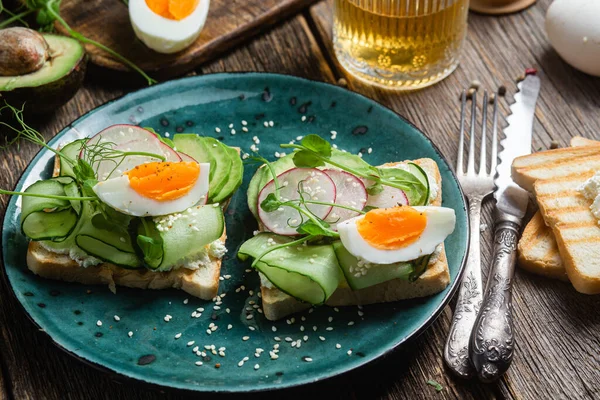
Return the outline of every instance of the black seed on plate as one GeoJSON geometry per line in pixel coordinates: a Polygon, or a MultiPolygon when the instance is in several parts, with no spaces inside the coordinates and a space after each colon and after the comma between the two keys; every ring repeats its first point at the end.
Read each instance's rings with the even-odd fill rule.
{"type": "Polygon", "coordinates": [[[356,352],[355,354],[360,357],[365,357],[365,354],[362,352],[356,352]]]}
{"type": "Polygon", "coordinates": [[[223,141],[224,140],[224,136],[220,136],[216,138],[220,141],[223,141]]]}
{"type": "Polygon", "coordinates": [[[304,114],[308,111],[308,107],[313,103],[310,101],[308,102],[303,104],[298,108],[298,112],[302,114],[304,114]]]}
{"type": "Polygon", "coordinates": [[[244,100],[245,98],[245,94],[241,94],[238,96],[240,100],[244,100]]]}
{"type": "Polygon", "coordinates": [[[364,153],[363,154],[368,152],[368,149],[363,147],[363,148],[360,149],[360,153],[364,153]]]}
{"type": "Polygon", "coordinates": [[[150,364],[156,360],[156,356],[151,354],[147,355],[145,355],[140,357],[138,360],[138,365],[142,366],[150,364]]]}
{"type": "Polygon", "coordinates": [[[95,336],[99,338],[103,336],[103,333],[101,332],[97,332],[96,331],[95,336]]]}
{"type": "Polygon", "coordinates": [[[289,105],[295,106],[297,102],[297,98],[296,97],[292,97],[289,102],[291,104],[289,105]]]}
{"type": "Polygon", "coordinates": [[[367,111],[367,113],[371,113],[373,109],[373,106],[370,106],[367,111]]]}
{"type": "Polygon", "coordinates": [[[78,320],[77,325],[82,326],[84,323],[81,321],[79,321],[78,320]]]}
{"type": "Polygon", "coordinates": [[[144,110],[143,107],[142,108],[141,106],[137,108],[137,110],[139,113],[143,113],[144,110]]]}
{"type": "Polygon", "coordinates": [[[51,290],[50,293],[51,296],[55,297],[60,295],[61,293],[60,291],[56,290],[51,290]]]}
{"type": "Polygon", "coordinates": [[[41,308],[45,308],[46,306],[46,304],[44,303],[38,303],[38,306],[41,308]]]}
{"type": "Polygon", "coordinates": [[[368,127],[366,126],[357,126],[352,132],[353,135],[363,135],[367,133],[368,131],[368,127]]]}
{"type": "Polygon", "coordinates": [[[265,114],[263,113],[259,114],[258,113],[255,117],[256,120],[260,120],[264,118],[265,116],[265,114]]]}
{"type": "Polygon", "coordinates": [[[31,292],[24,292],[24,294],[23,292],[24,296],[31,297],[35,295],[31,292]]]}
{"type": "Polygon", "coordinates": [[[308,121],[309,123],[314,121],[316,120],[316,116],[310,116],[309,118],[308,116],[308,121]]]}
{"type": "Polygon", "coordinates": [[[330,108],[335,108],[337,104],[335,101],[333,101],[330,106],[330,108]]]}
{"type": "Polygon", "coordinates": [[[83,312],[79,310],[75,310],[73,311],[75,315],[79,315],[83,312]]]}
{"type": "Polygon", "coordinates": [[[180,126],[176,127],[176,132],[178,133],[182,133],[184,130],[184,128],[180,126]]]}
{"type": "Polygon", "coordinates": [[[203,361],[205,362],[209,362],[211,361],[211,357],[209,356],[205,356],[204,358],[203,356],[203,361]]]}
{"type": "Polygon", "coordinates": [[[218,314],[217,316],[216,312],[213,312],[211,316],[211,319],[214,321],[219,319],[218,314]]]}
{"type": "Polygon", "coordinates": [[[270,102],[271,101],[273,97],[271,93],[269,88],[267,87],[266,87],[263,92],[262,96],[262,100],[266,102],[270,102]]]}
{"type": "Polygon", "coordinates": [[[194,123],[191,121],[186,121],[186,126],[190,127],[194,126],[194,123]]]}
{"type": "Polygon", "coordinates": [[[278,371],[280,372],[276,372],[276,376],[283,376],[284,374],[285,373],[278,371]]]}
{"type": "Polygon", "coordinates": [[[165,127],[169,125],[169,121],[165,118],[161,118],[160,120],[160,124],[165,127]]]}

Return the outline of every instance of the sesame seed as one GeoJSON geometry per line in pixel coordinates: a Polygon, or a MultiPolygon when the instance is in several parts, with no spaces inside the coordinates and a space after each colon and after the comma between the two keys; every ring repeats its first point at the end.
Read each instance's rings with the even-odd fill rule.
{"type": "Polygon", "coordinates": [[[349,356],[352,354],[352,350],[348,350],[347,353],[349,356]]]}
{"type": "Polygon", "coordinates": [[[255,364],[254,369],[257,370],[261,367],[260,366],[259,364],[255,364]]]}
{"type": "Polygon", "coordinates": [[[327,339],[325,337],[321,336],[319,336],[319,338],[321,341],[325,341],[327,339]]]}
{"type": "Polygon", "coordinates": [[[120,322],[120,317],[118,315],[114,315],[114,320],[118,322],[119,320],[120,322]]]}
{"type": "Polygon", "coordinates": [[[203,312],[204,310],[204,308],[200,307],[196,309],[198,312],[203,312]]]}
{"type": "Polygon", "coordinates": [[[304,316],[302,316],[301,319],[301,321],[306,321],[306,317],[304,316]]]}
{"type": "Polygon", "coordinates": [[[130,332],[129,330],[128,335],[130,338],[133,336],[133,332],[131,331],[130,332]]]}
{"type": "Polygon", "coordinates": [[[334,311],[337,312],[339,312],[339,309],[336,307],[334,307],[334,311]]]}
{"type": "Polygon", "coordinates": [[[354,321],[350,321],[349,323],[348,321],[348,326],[353,326],[354,325],[354,321]]]}
{"type": "Polygon", "coordinates": [[[275,332],[277,331],[277,328],[274,326],[272,326],[272,331],[275,332]]]}
{"type": "Polygon", "coordinates": [[[243,128],[242,126],[242,131],[244,132],[248,132],[248,128],[244,126],[243,128]]]}
{"type": "Polygon", "coordinates": [[[177,339],[179,339],[182,335],[182,333],[177,333],[179,334],[176,334],[174,338],[177,339]]]}
{"type": "Polygon", "coordinates": [[[372,148],[368,148],[368,154],[371,154],[373,150],[372,148]]]}
{"type": "Polygon", "coordinates": [[[308,341],[309,337],[306,335],[302,337],[304,338],[303,339],[305,342],[308,341]]]}
{"type": "Polygon", "coordinates": [[[219,306],[214,306],[213,309],[218,311],[219,310],[222,308],[219,306]]]}
{"type": "Polygon", "coordinates": [[[253,318],[253,314],[249,314],[246,316],[246,320],[249,320],[253,318]]]}
{"type": "Polygon", "coordinates": [[[218,133],[222,132],[220,131],[222,130],[218,127],[215,127],[215,131],[218,133]]]}
{"type": "Polygon", "coordinates": [[[98,320],[96,324],[96,325],[100,327],[101,325],[102,327],[102,321],[98,320]]]}
{"type": "Polygon", "coordinates": [[[329,316],[331,317],[328,317],[328,322],[332,322],[333,321],[333,317],[329,316]]]}
{"type": "Polygon", "coordinates": [[[229,127],[230,129],[234,127],[234,124],[232,123],[228,125],[230,126],[229,127]]]}
{"type": "Polygon", "coordinates": [[[287,342],[291,342],[294,340],[292,338],[288,337],[287,336],[284,340],[287,342]]]}
{"type": "Polygon", "coordinates": [[[364,312],[359,310],[357,313],[358,313],[358,315],[362,317],[364,314],[364,312]]]}
{"type": "Polygon", "coordinates": [[[241,340],[246,341],[250,339],[250,337],[249,336],[245,336],[241,338],[243,339],[241,340]]]}
{"type": "Polygon", "coordinates": [[[269,126],[272,127],[274,126],[274,121],[269,121],[269,126]]]}
{"type": "Polygon", "coordinates": [[[194,345],[195,341],[189,341],[187,344],[188,347],[192,347],[190,346],[194,345]]]}
{"type": "Polygon", "coordinates": [[[242,120],[241,123],[244,127],[245,126],[248,124],[246,120],[242,120]]]}
{"type": "Polygon", "coordinates": [[[195,353],[199,351],[199,346],[195,346],[195,347],[191,350],[195,353]]]}
{"type": "Polygon", "coordinates": [[[183,304],[188,304],[189,300],[188,298],[187,298],[183,300],[183,304]]]}
{"type": "Polygon", "coordinates": [[[263,123],[264,127],[269,127],[269,123],[266,121],[263,123]]]}
{"type": "Polygon", "coordinates": [[[274,339],[275,341],[280,342],[281,340],[281,338],[277,336],[275,336],[274,339]]]}
{"type": "Polygon", "coordinates": [[[302,116],[301,120],[302,122],[306,121],[307,117],[306,116],[302,116]]]}
{"type": "Polygon", "coordinates": [[[226,310],[226,313],[230,314],[229,313],[231,312],[230,308],[226,308],[225,312],[226,310]]]}
{"type": "Polygon", "coordinates": [[[233,325],[232,327],[232,324],[228,324],[227,328],[228,330],[232,329],[233,325]]]}
{"type": "Polygon", "coordinates": [[[248,326],[248,329],[252,331],[255,331],[255,327],[251,326],[248,326]]]}
{"type": "Polygon", "coordinates": [[[328,331],[332,331],[333,329],[333,327],[327,327],[326,330],[328,331]]]}
{"type": "Polygon", "coordinates": [[[336,349],[340,349],[341,347],[341,346],[339,343],[335,345],[336,349]]]}
{"type": "Polygon", "coordinates": [[[244,363],[244,361],[242,360],[240,360],[237,365],[239,366],[237,367],[242,367],[244,363]]]}
{"type": "Polygon", "coordinates": [[[316,332],[318,328],[316,327],[318,326],[313,326],[313,331],[315,331],[316,332]]]}
{"type": "Polygon", "coordinates": [[[197,366],[202,366],[203,364],[203,362],[201,361],[196,361],[195,364],[197,366]]]}
{"type": "Polygon", "coordinates": [[[300,326],[300,331],[304,331],[305,330],[304,326],[300,326]]]}
{"type": "Polygon", "coordinates": [[[304,357],[304,359],[303,357],[304,361],[308,362],[312,362],[314,360],[310,357],[304,357]]]}
{"type": "Polygon", "coordinates": [[[235,129],[231,129],[231,135],[235,135],[236,134],[236,130],[235,129]]]}

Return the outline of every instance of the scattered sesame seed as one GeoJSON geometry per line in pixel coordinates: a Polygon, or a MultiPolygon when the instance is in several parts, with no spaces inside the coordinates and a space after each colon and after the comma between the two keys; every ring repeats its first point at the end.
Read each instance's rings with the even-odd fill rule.
{"type": "Polygon", "coordinates": [[[313,331],[315,331],[316,332],[318,328],[316,327],[318,326],[313,326],[313,331]]]}
{"type": "Polygon", "coordinates": [[[250,314],[246,315],[246,320],[249,320],[253,318],[253,314],[250,314]]]}
{"type": "Polygon", "coordinates": [[[332,322],[333,321],[333,317],[329,316],[331,317],[328,317],[328,322],[332,322]]]}
{"type": "Polygon", "coordinates": [[[349,356],[352,354],[352,350],[348,350],[347,353],[349,356]]]}
{"type": "Polygon", "coordinates": [[[222,132],[220,131],[222,130],[218,127],[215,127],[215,131],[218,133],[222,132]]]}
{"type": "Polygon", "coordinates": [[[234,127],[234,124],[232,123],[228,125],[230,126],[229,127],[230,129],[234,127]]]}
{"type": "Polygon", "coordinates": [[[373,150],[372,148],[368,148],[368,152],[367,150],[368,154],[371,154],[373,150]]]}
{"type": "Polygon", "coordinates": [[[114,320],[118,322],[119,320],[120,322],[120,317],[118,315],[114,315],[114,320]]]}
{"type": "Polygon", "coordinates": [[[230,308],[226,308],[225,312],[226,310],[226,313],[230,314],[229,313],[231,312],[230,308]]]}
{"type": "Polygon", "coordinates": [[[275,341],[280,342],[281,340],[281,338],[277,336],[275,336],[274,339],[275,341]]]}
{"type": "Polygon", "coordinates": [[[195,353],[199,351],[199,346],[195,346],[195,347],[191,350],[195,353]]]}
{"type": "Polygon", "coordinates": [[[237,365],[239,366],[237,367],[242,367],[244,365],[244,361],[242,360],[240,360],[237,365]]]}
{"type": "Polygon", "coordinates": [[[341,347],[341,346],[339,343],[335,345],[336,349],[340,349],[341,347]]]}
{"type": "Polygon", "coordinates": [[[269,121],[269,123],[268,123],[270,127],[273,127],[274,125],[274,121],[269,121]]]}
{"type": "Polygon", "coordinates": [[[203,362],[201,361],[196,361],[195,364],[197,366],[202,366],[203,364],[203,362]]]}
{"type": "Polygon", "coordinates": [[[251,326],[248,326],[248,329],[252,331],[255,331],[255,327],[251,326]]]}
{"type": "Polygon", "coordinates": [[[183,300],[183,304],[188,304],[189,300],[188,298],[187,298],[183,300]]]}
{"type": "Polygon", "coordinates": [[[348,321],[348,326],[353,326],[354,325],[354,321],[350,321],[349,323],[348,321]]]}
{"type": "Polygon", "coordinates": [[[195,341],[189,341],[187,344],[188,347],[192,347],[190,346],[194,345],[195,341]]]}
{"type": "Polygon", "coordinates": [[[96,324],[96,325],[100,327],[101,325],[102,327],[102,321],[98,320],[96,324]]]}
{"type": "Polygon", "coordinates": [[[231,129],[231,135],[235,135],[236,134],[236,130],[235,129],[231,129]]]}
{"type": "Polygon", "coordinates": [[[339,312],[339,309],[336,307],[334,307],[334,311],[337,312],[339,312]]]}
{"type": "Polygon", "coordinates": [[[364,314],[364,312],[360,310],[358,311],[358,315],[362,317],[364,314]]]}
{"type": "Polygon", "coordinates": [[[290,337],[286,337],[284,340],[287,342],[291,342],[294,340],[290,337]]]}
{"type": "Polygon", "coordinates": [[[327,327],[326,330],[328,331],[332,331],[333,329],[333,327],[327,327]]]}
{"type": "Polygon", "coordinates": [[[183,333],[179,333],[177,334],[176,334],[174,338],[177,339],[181,338],[182,334],[183,333]]]}
{"type": "Polygon", "coordinates": [[[303,358],[305,362],[311,362],[314,360],[310,357],[305,357],[303,358]]]}
{"type": "Polygon", "coordinates": [[[220,306],[216,306],[216,304],[213,308],[213,309],[218,311],[219,310],[222,308],[220,306]]]}
{"type": "Polygon", "coordinates": [[[269,127],[269,123],[266,121],[263,123],[264,127],[269,127]]]}
{"type": "Polygon", "coordinates": [[[308,341],[309,338],[306,334],[305,336],[304,334],[303,339],[305,342],[308,341]]]}
{"type": "Polygon", "coordinates": [[[300,331],[304,331],[305,330],[304,326],[300,326],[300,331]]]}
{"type": "Polygon", "coordinates": [[[325,337],[321,336],[319,336],[319,338],[321,341],[325,341],[327,339],[325,337]]]}
{"type": "Polygon", "coordinates": [[[246,341],[250,339],[250,337],[249,336],[245,336],[241,338],[243,339],[241,340],[246,341]]]}
{"type": "Polygon", "coordinates": [[[246,120],[242,120],[241,123],[244,127],[245,126],[248,124],[246,120]]]}
{"type": "Polygon", "coordinates": [[[259,364],[255,364],[254,369],[257,370],[261,367],[260,366],[259,364]]]}
{"type": "Polygon", "coordinates": [[[130,338],[133,336],[133,332],[131,331],[130,332],[129,330],[128,335],[130,338]]]}
{"type": "Polygon", "coordinates": [[[301,321],[306,321],[306,317],[304,316],[302,316],[301,319],[301,321]]]}
{"type": "Polygon", "coordinates": [[[277,331],[277,328],[274,326],[272,326],[272,331],[275,332],[277,331]]]}
{"type": "Polygon", "coordinates": [[[302,122],[306,121],[307,117],[306,116],[302,116],[301,120],[302,122]]]}
{"type": "Polygon", "coordinates": [[[198,312],[203,312],[204,310],[204,308],[200,307],[196,309],[198,312]]]}

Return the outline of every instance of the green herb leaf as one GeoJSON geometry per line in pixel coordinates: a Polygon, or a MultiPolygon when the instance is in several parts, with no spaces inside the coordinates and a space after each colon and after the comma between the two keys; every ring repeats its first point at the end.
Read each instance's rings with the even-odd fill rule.
{"type": "Polygon", "coordinates": [[[270,193],[260,204],[261,208],[262,209],[266,212],[273,212],[277,210],[281,205],[281,201],[279,201],[274,193],[270,193]]]}
{"type": "Polygon", "coordinates": [[[443,386],[439,383],[433,380],[429,380],[428,379],[427,384],[434,387],[436,391],[440,392],[441,391],[443,390],[443,386]]]}
{"type": "Polygon", "coordinates": [[[362,211],[366,213],[373,210],[378,209],[378,207],[372,206],[368,206],[368,205],[364,207],[362,211]]]}
{"type": "Polygon", "coordinates": [[[295,152],[293,157],[293,161],[296,167],[303,168],[313,168],[323,166],[325,166],[325,162],[320,158],[316,155],[310,151],[304,150],[300,150],[302,151],[295,152]]]}
{"type": "Polygon", "coordinates": [[[330,143],[324,139],[319,136],[314,134],[311,134],[304,137],[301,141],[301,145],[314,152],[322,156],[327,158],[331,157],[331,152],[332,152],[330,143]]]}
{"type": "Polygon", "coordinates": [[[321,226],[311,220],[308,220],[300,225],[296,230],[299,234],[305,234],[313,236],[322,236],[337,237],[337,233],[333,232],[331,229],[327,229],[330,225],[324,221],[321,222],[321,226]]]}
{"type": "Polygon", "coordinates": [[[82,159],[78,159],[77,164],[73,167],[73,171],[78,181],[83,182],[90,180],[96,180],[96,175],[94,170],[88,162],[82,159]]]}
{"type": "Polygon", "coordinates": [[[372,185],[366,188],[368,194],[371,195],[376,195],[381,193],[384,189],[382,184],[378,182],[377,182],[372,185]]]}
{"type": "Polygon", "coordinates": [[[144,256],[144,261],[148,264],[152,266],[159,264],[163,256],[163,243],[161,238],[154,238],[147,236],[141,235],[137,235],[136,241],[144,256]]]}
{"type": "Polygon", "coordinates": [[[94,192],[93,187],[99,182],[95,179],[88,179],[83,182],[82,187],[82,191],[84,196],[89,197],[97,197],[96,193],[94,192]]]}

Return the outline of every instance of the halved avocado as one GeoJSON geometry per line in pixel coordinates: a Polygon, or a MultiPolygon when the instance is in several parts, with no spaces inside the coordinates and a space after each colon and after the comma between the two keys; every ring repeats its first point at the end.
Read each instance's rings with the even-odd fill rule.
{"type": "Polygon", "coordinates": [[[87,62],[87,57],[84,47],[76,40],[68,37],[50,34],[43,34],[49,46],[49,60],[38,70],[29,74],[14,76],[0,76],[0,94],[10,105],[19,106],[25,103],[28,113],[42,113],[52,111],[64,104],[73,97],[83,83],[87,62]]]}

